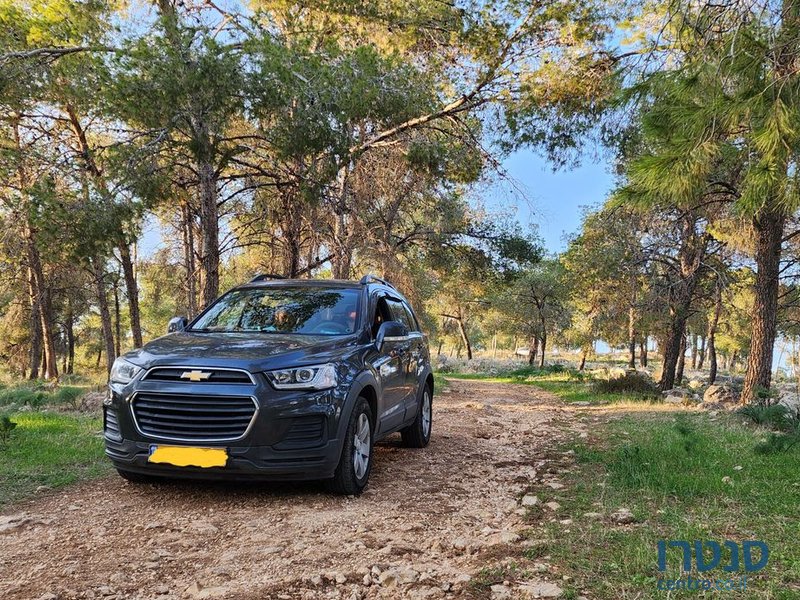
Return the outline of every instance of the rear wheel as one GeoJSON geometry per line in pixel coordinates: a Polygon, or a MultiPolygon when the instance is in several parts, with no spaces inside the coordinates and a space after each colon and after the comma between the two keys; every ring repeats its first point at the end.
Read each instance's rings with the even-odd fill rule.
{"type": "Polygon", "coordinates": [[[335,493],[345,495],[358,495],[366,487],[371,469],[373,449],[372,412],[366,399],[362,397],[357,401],[350,418],[345,436],[342,454],[333,478],[330,483],[331,490],[335,493]]]}
{"type": "Polygon", "coordinates": [[[423,389],[422,396],[415,421],[409,426],[401,430],[401,434],[403,443],[406,447],[419,448],[427,446],[430,440],[432,425],[432,394],[429,385],[426,383],[423,389]]]}
{"type": "Polygon", "coordinates": [[[121,469],[117,468],[118,474],[124,479],[130,482],[139,484],[146,483],[153,483],[159,480],[156,477],[144,474],[128,471],[121,469]]]}

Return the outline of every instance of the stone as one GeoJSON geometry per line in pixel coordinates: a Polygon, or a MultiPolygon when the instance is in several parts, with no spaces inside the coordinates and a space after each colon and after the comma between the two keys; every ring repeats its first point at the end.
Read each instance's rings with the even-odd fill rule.
{"type": "Polygon", "coordinates": [[[404,584],[411,584],[419,581],[420,573],[414,569],[409,567],[405,567],[398,570],[398,579],[399,583],[404,584]]]}
{"type": "Polygon", "coordinates": [[[546,483],[547,486],[554,490],[559,490],[564,488],[564,486],[561,482],[551,481],[546,483]]]}
{"type": "Polygon", "coordinates": [[[675,395],[671,395],[664,397],[663,402],[670,404],[683,404],[686,400],[684,397],[675,395]]]}
{"type": "Polygon", "coordinates": [[[552,501],[545,503],[544,506],[553,511],[558,511],[561,507],[560,503],[553,501],[552,501]]]}
{"type": "Polygon", "coordinates": [[[452,543],[454,549],[460,550],[465,550],[469,545],[469,541],[465,538],[457,538],[452,543]]]}
{"type": "Polygon", "coordinates": [[[635,518],[632,512],[627,508],[618,508],[615,512],[611,513],[611,517],[616,523],[621,524],[627,524],[635,522],[635,518]]]}
{"type": "Polygon", "coordinates": [[[38,597],[36,600],[58,600],[58,596],[54,593],[50,592],[48,592],[38,597]]]}
{"type": "Polygon", "coordinates": [[[535,495],[527,494],[522,497],[521,501],[521,505],[526,507],[530,507],[535,506],[539,504],[539,498],[535,495]]]}
{"type": "Polygon", "coordinates": [[[703,403],[711,403],[715,404],[719,403],[724,404],[731,404],[739,402],[739,393],[731,387],[727,385],[711,385],[705,390],[703,397],[703,403]]]}
{"type": "Polygon", "coordinates": [[[500,584],[496,584],[491,586],[491,597],[495,600],[510,600],[512,597],[512,593],[510,588],[504,585],[500,584]]]}
{"type": "Polygon", "coordinates": [[[687,386],[692,390],[698,390],[703,387],[704,383],[701,380],[697,379],[693,379],[688,382],[687,386]]]}
{"type": "Polygon", "coordinates": [[[532,582],[524,584],[519,588],[520,594],[521,597],[536,598],[557,598],[563,595],[563,590],[557,585],[551,582],[546,582],[532,582]]]}
{"type": "Polygon", "coordinates": [[[663,391],[662,394],[665,397],[674,396],[682,398],[680,399],[688,398],[691,396],[690,392],[681,388],[674,388],[672,389],[663,391]]]}
{"type": "Polygon", "coordinates": [[[392,587],[396,586],[399,582],[399,576],[397,571],[393,569],[387,569],[379,574],[379,582],[382,586],[387,587],[392,587]]]}
{"type": "Polygon", "coordinates": [[[517,542],[520,540],[520,535],[514,532],[510,531],[504,531],[499,534],[499,539],[501,543],[509,544],[517,542]]]}
{"type": "Polygon", "coordinates": [[[274,554],[279,553],[283,551],[283,547],[277,546],[270,546],[262,549],[263,554],[274,554]]]}
{"type": "Polygon", "coordinates": [[[603,514],[599,512],[587,512],[583,514],[584,517],[593,520],[599,520],[603,518],[603,514]]]}
{"type": "Polygon", "coordinates": [[[20,513],[14,515],[0,516],[0,534],[5,533],[10,533],[18,530],[31,523],[32,519],[28,515],[20,513]]]}
{"type": "Polygon", "coordinates": [[[196,520],[191,522],[189,526],[191,530],[201,534],[208,535],[212,535],[218,533],[218,528],[211,523],[207,521],[200,520],[196,520]]]}

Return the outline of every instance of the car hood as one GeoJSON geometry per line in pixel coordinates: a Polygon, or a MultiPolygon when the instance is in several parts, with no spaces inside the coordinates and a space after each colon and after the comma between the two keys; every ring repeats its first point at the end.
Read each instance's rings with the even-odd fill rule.
{"type": "Polygon", "coordinates": [[[321,336],[261,333],[220,333],[178,332],[159,338],[132,352],[125,355],[126,359],[140,367],[146,368],[169,365],[241,368],[252,372],[332,361],[340,358],[355,343],[357,336],[321,336]]]}

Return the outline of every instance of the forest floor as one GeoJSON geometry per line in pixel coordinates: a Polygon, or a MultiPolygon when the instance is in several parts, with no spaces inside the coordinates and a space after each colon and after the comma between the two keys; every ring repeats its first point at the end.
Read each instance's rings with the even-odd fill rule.
{"type": "Polygon", "coordinates": [[[5,599],[122,598],[327,598],[548,597],[562,592],[562,575],[523,555],[537,543],[529,537],[528,511],[519,502],[533,484],[559,486],[560,471],[550,466],[561,444],[586,432],[571,410],[555,397],[530,386],[452,380],[435,401],[434,434],[430,446],[423,450],[403,449],[395,439],[378,445],[370,485],[360,498],[341,498],[326,494],[319,485],[211,485],[200,483],[132,485],[115,476],[85,482],[7,506],[0,520],[0,597],[5,599]],[[514,576],[496,581],[492,574],[506,571],[513,564],[514,576]]]}

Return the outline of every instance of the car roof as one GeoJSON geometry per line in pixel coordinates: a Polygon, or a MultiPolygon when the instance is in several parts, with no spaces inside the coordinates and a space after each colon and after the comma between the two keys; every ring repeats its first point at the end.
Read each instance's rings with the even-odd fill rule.
{"type": "Polygon", "coordinates": [[[236,287],[242,288],[263,287],[329,287],[358,289],[363,286],[358,281],[335,279],[279,279],[266,279],[248,282],[236,287]]]}

